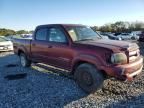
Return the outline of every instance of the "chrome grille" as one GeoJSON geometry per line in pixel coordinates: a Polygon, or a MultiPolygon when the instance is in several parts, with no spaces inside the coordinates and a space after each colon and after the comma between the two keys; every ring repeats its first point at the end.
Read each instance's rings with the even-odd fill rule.
{"type": "Polygon", "coordinates": [[[129,53],[129,62],[133,62],[134,61],[140,56],[140,52],[138,48],[137,50],[131,51],[129,53]]]}

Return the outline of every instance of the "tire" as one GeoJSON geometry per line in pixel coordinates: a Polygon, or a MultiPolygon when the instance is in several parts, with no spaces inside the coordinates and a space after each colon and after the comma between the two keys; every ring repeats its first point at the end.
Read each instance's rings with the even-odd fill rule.
{"type": "Polygon", "coordinates": [[[131,40],[136,40],[136,38],[135,37],[131,37],[131,40]]]}
{"type": "Polygon", "coordinates": [[[20,59],[20,63],[22,67],[30,67],[31,63],[31,61],[27,59],[26,55],[23,53],[21,53],[19,57],[20,59]]]}
{"type": "Polygon", "coordinates": [[[89,93],[93,93],[101,88],[102,88],[104,80],[104,77],[102,73],[95,68],[96,67],[90,64],[84,63],[86,64],[82,64],[79,66],[78,67],[75,72],[74,75],[74,77],[79,86],[86,92],[89,93]]]}

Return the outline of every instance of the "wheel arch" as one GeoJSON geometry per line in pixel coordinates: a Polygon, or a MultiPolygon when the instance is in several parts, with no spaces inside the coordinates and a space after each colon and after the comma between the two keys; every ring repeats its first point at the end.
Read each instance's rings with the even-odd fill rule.
{"type": "Polygon", "coordinates": [[[26,53],[21,49],[18,49],[18,55],[19,57],[21,53],[25,53],[24,54],[26,53]]]}
{"type": "Polygon", "coordinates": [[[30,58],[30,56],[28,51],[24,46],[20,46],[17,52],[17,54],[19,57],[21,53],[24,53],[29,60],[30,58]]]}
{"type": "Polygon", "coordinates": [[[106,77],[107,76],[106,72],[100,67],[104,64],[100,61],[102,60],[97,57],[91,56],[87,55],[89,56],[85,56],[82,58],[77,58],[73,61],[72,65],[72,69],[71,70],[72,74],[74,74],[76,69],[78,69],[76,68],[82,64],[87,63],[92,65],[98,69],[98,70],[102,72],[102,74],[106,77]]]}
{"type": "Polygon", "coordinates": [[[81,65],[82,64],[87,63],[91,64],[87,61],[81,60],[77,60],[72,67],[72,73],[73,75],[77,67],[81,65]]]}

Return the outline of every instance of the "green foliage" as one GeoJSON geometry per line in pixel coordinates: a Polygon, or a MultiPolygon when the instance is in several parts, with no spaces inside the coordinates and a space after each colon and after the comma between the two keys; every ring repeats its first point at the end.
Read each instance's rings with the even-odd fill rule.
{"type": "Polygon", "coordinates": [[[17,35],[24,34],[33,33],[33,31],[19,30],[20,31],[9,30],[11,29],[0,28],[0,36],[5,36],[14,35],[19,34],[17,35]]]}
{"type": "Polygon", "coordinates": [[[4,29],[0,29],[0,35],[2,36],[15,35],[17,33],[13,30],[7,29],[2,28],[4,29]]]}
{"type": "MultiPolygon", "coordinates": [[[[96,26],[90,27],[95,31],[110,32],[124,32],[139,31],[144,31],[144,22],[135,22],[131,23],[127,22],[120,21],[110,24],[106,24],[102,26],[99,26],[101,27],[96,26]]],[[[14,35],[19,34],[17,35],[24,34],[33,33],[33,31],[19,30],[20,31],[9,30],[11,29],[0,28],[0,36],[5,36],[14,35]]]]}
{"type": "Polygon", "coordinates": [[[15,33],[19,34],[28,34],[29,32],[24,30],[20,30],[15,33]]]}
{"type": "Polygon", "coordinates": [[[34,31],[32,30],[28,32],[31,34],[33,34],[34,31]]]}
{"type": "Polygon", "coordinates": [[[91,27],[94,28],[92,29],[96,31],[109,32],[123,32],[138,31],[143,31],[144,29],[144,22],[134,22],[132,23],[119,21],[111,24],[107,24],[103,26],[97,27],[98,26],[91,27]]]}

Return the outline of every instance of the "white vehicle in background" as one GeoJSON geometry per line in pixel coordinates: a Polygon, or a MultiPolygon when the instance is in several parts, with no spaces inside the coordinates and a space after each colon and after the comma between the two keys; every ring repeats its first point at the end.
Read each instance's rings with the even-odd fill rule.
{"type": "Polygon", "coordinates": [[[136,34],[132,33],[122,33],[119,35],[116,36],[119,37],[123,40],[138,40],[139,38],[140,37],[136,34]]]}
{"type": "Polygon", "coordinates": [[[131,34],[134,35],[138,35],[142,33],[142,31],[132,31],[131,34]]]}
{"type": "Polygon", "coordinates": [[[110,39],[113,40],[122,40],[121,37],[114,36],[112,33],[101,33],[101,35],[106,36],[110,39]]]}
{"type": "Polygon", "coordinates": [[[119,37],[123,40],[132,40],[133,38],[132,39],[133,36],[131,34],[127,33],[122,33],[119,35],[116,36],[119,37]]]}
{"type": "Polygon", "coordinates": [[[13,43],[8,39],[2,36],[0,36],[0,51],[12,51],[13,49],[13,43]]]}
{"type": "Polygon", "coordinates": [[[105,35],[104,34],[103,36],[101,31],[96,31],[96,33],[100,35],[103,39],[109,39],[109,37],[105,35]]]}
{"type": "Polygon", "coordinates": [[[21,34],[21,37],[27,39],[32,39],[32,34],[21,34]]]}
{"type": "Polygon", "coordinates": [[[102,38],[105,39],[109,39],[109,37],[105,35],[101,35],[102,38]]]}
{"type": "Polygon", "coordinates": [[[132,38],[138,40],[139,40],[139,35],[143,32],[141,31],[133,31],[129,34],[132,35],[132,38]]]}

